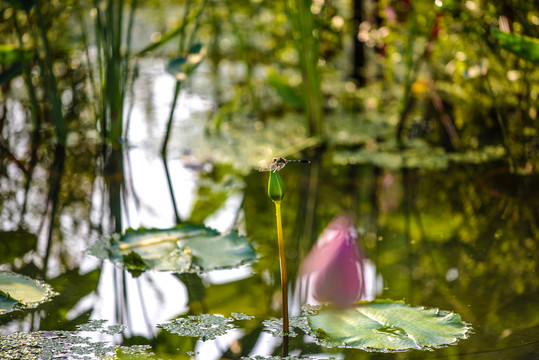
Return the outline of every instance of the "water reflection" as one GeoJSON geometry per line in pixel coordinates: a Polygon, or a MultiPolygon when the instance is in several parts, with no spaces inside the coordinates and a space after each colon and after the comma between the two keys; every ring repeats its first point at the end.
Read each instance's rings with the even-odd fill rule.
{"type": "MultiPolygon", "coordinates": [[[[280,317],[277,251],[274,245],[273,214],[265,194],[265,176],[255,172],[244,175],[226,164],[192,168],[173,147],[167,161],[181,219],[196,219],[223,231],[237,227],[253,240],[261,256],[259,263],[230,274],[214,273],[202,276],[147,273],[137,279],[106,262],[101,263],[83,254],[83,249],[98,238],[131,227],[170,227],[176,220],[161,156],[150,138],[166,125],[164,121],[147,126],[143,103],[136,101],[129,133],[141,141],[114,148],[101,146],[81,133],[78,141],[65,147],[52,145],[46,138],[39,142],[29,141],[34,136],[10,129],[10,141],[3,150],[1,221],[3,231],[12,235],[16,231],[37,236],[38,242],[30,240],[16,252],[2,252],[2,267],[47,280],[60,295],[35,311],[11,313],[0,319],[3,332],[62,329],[68,330],[91,319],[104,319],[127,326],[118,342],[153,345],[152,349],[164,358],[194,352],[202,359],[279,354],[280,340],[264,332],[263,320],[280,317]],[[255,320],[212,344],[163,332],[155,326],[179,316],[210,314],[229,316],[233,311],[255,316],[255,320]]],[[[490,348],[508,358],[527,358],[537,353],[537,296],[539,284],[536,272],[537,266],[538,213],[534,202],[536,194],[534,177],[520,177],[519,187],[512,184],[515,177],[486,176],[497,171],[497,163],[478,166],[455,166],[446,171],[406,170],[391,171],[371,166],[336,166],[331,163],[331,154],[320,150],[309,169],[287,167],[282,171],[287,190],[287,202],[283,206],[285,233],[289,241],[290,279],[299,273],[299,264],[322,229],[336,213],[347,211],[353,215],[355,223],[364,231],[365,256],[370,258],[383,278],[382,298],[405,299],[409,303],[457,311],[467,321],[477,324],[474,336],[455,347],[437,350],[433,353],[411,352],[403,357],[415,359],[473,354],[479,358],[490,358],[490,348]]],[[[290,341],[292,354],[329,357],[321,347],[299,336],[290,341]]],[[[355,350],[342,350],[333,356],[354,359],[401,357],[397,355],[370,354],[355,350]]],[[[196,119],[182,114],[175,130],[195,126],[196,119]]],[[[154,96],[164,98],[169,88],[154,96]]],[[[372,267],[363,264],[366,274],[372,267]]]]}

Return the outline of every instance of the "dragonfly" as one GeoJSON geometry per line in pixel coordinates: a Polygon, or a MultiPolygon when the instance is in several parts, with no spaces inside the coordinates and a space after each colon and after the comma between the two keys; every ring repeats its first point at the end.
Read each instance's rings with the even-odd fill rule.
{"type": "Polygon", "coordinates": [[[271,171],[274,173],[284,168],[287,163],[293,162],[310,163],[310,161],[308,160],[288,160],[282,157],[277,157],[279,158],[273,158],[273,160],[271,164],[270,165],[259,168],[258,171],[263,172],[271,171]]]}

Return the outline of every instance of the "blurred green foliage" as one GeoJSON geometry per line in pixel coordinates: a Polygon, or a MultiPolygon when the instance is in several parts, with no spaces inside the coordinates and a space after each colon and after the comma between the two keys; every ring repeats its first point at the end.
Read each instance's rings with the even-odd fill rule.
{"type": "MultiPolygon", "coordinates": [[[[243,194],[234,224],[255,241],[261,257],[251,277],[219,285],[193,275],[179,278],[187,286],[189,314],[245,312],[258,318],[246,324],[239,340],[221,349],[226,359],[247,355],[262,333],[262,318],[279,316],[279,272],[272,203],[266,197],[265,177],[251,171],[261,159],[302,153],[314,161],[307,168],[287,166],[281,174],[288,198],[282,209],[288,264],[298,265],[321,230],[335,214],[345,211],[356,217],[366,254],[383,277],[382,295],[412,304],[453,310],[475,326],[476,333],[460,345],[431,353],[373,354],[343,349],[345,359],[453,357],[492,358],[529,358],[538,351],[538,218],[538,71],[533,53],[515,49],[514,43],[536,44],[539,33],[539,11],[533,1],[438,0],[398,1],[249,1],[57,1],[5,1],[0,3],[0,208],[2,225],[0,258],[4,267],[47,280],[61,295],[31,313],[11,313],[1,319],[2,325],[31,324],[42,329],[71,329],[89,319],[93,309],[72,310],[96,290],[102,274],[99,267],[89,272],[81,270],[82,256],[70,240],[83,245],[122,226],[122,203],[133,189],[125,188],[122,145],[114,151],[101,145],[126,134],[129,101],[140,95],[149,124],[155,119],[151,74],[139,80],[137,72],[147,58],[165,64],[188,55],[178,49],[179,38],[195,35],[206,55],[184,88],[212,101],[212,108],[191,116],[187,124],[171,134],[171,153],[192,154],[202,162],[219,164],[198,170],[196,197],[189,219],[200,224],[222,209],[231,195],[243,194]],[[310,111],[317,112],[320,130],[312,131],[310,111]],[[54,141],[65,144],[63,151],[55,151],[54,141]],[[305,14],[312,23],[298,24],[305,14]],[[309,88],[308,79],[320,82],[309,88]],[[359,18],[353,9],[361,4],[359,18]]],[[[195,351],[196,341],[162,332],[147,340],[162,357],[188,358],[187,351],[195,351]]],[[[321,348],[297,337],[290,344],[305,355],[322,352],[321,348]]],[[[289,265],[289,277],[293,279],[297,268],[289,265]]]]}

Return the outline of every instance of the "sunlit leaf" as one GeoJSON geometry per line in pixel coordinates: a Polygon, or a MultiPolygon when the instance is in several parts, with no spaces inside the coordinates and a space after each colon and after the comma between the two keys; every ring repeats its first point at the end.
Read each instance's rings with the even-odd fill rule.
{"type": "Polygon", "coordinates": [[[530,37],[523,35],[519,35],[508,33],[506,33],[496,29],[492,29],[493,34],[496,36],[504,48],[520,57],[533,63],[539,66],[539,39],[530,37]]]}
{"type": "Polygon", "coordinates": [[[0,272],[0,295],[1,299],[0,314],[4,312],[10,311],[16,308],[30,308],[35,307],[51,298],[54,294],[50,286],[42,282],[17,274],[10,272],[0,272]],[[15,304],[12,302],[14,301],[18,302],[15,304]]]}
{"type": "Polygon", "coordinates": [[[459,340],[469,336],[471,329],[470,325],[462,321],[460,315],[454,313],[420,307],[412,307],[403,303],[389,300],[381,300],[372,302],[361,302],[350,308],[345,309],[325,308],[307,316],[310,327],[314,336],[326,347],[347,347],[375,351],[402,351],[410,349],[417,349],[421,350],[437,348],[456,343],[459,340]]]}
{"type": "MultiPolygon", "coordinates": [[[[223,234],[207,227],[194,225],[183,225],[174,228],[166,229],[148,229],[130,230],[123,235],[111,238],[111,245],[107,249],[109,259],[121,262],[125,268],[139,272],[150,269],[155,270],[183,272],[201,272],[218,269],[231,268],[253,261],[256,257],[254,251],[247,238],[240,236],[234,231],[223,234]]],[[[94,255],[99,256],[99,251],[93,251],[94,255]]]]}

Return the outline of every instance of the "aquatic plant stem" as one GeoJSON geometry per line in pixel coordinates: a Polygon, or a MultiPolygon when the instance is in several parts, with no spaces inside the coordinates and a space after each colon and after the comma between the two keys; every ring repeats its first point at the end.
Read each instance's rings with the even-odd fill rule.
{"type": "Polygon", "coordinates": [[[283,326],[283,357],[288,355],[289,328],[288,305],[287,282],[286,260],[285,257],[284,242],[282,229],[281,210],[281,201],[275,201],[276,213],[277,229],[279,252],[280,268],[281,280],[282,302],[283,326]]]}
{"type": "Polygon", "coordinates": [[[282,228],[281,211],[281,202],[285,193],[284,185],[280,176],[276,171],[271,171],[268,182],[268,195],[275,205],[276,209],[277,230],[278,236],[279,255],[281,279],[282,297],[283,327],[283,353],[282,355],[286,357],[288,355],[289,335],[288,303],[287,286],[287,276],[284,243],[282,228]]]}

